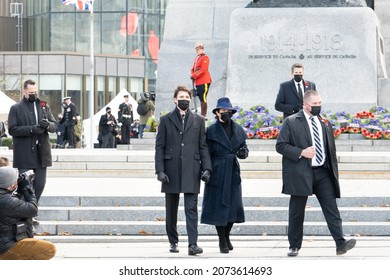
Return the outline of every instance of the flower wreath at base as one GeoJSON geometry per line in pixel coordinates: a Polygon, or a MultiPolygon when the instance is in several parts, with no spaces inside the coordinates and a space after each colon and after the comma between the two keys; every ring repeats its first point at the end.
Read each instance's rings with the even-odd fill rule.
{"type": "Polygon", "coordinates": [[[389,139],[390,141],[390,130],[385,130],[384,132],[383,130],[382,137],[385,139],[389,139]]]}
{"type": "Polygon", "coordinates": [[[370,139],[378,139],[382,138],[383,134],[382,129],[379,127],[362,127],[361,130],[361,132],[365,138],[370,139]]]}
{"type": "Polygon", "coordinates": [[[276,127],[263,127],[265,128],[261,128],[257,129],[256,133],[259,139],[275,139],[278,137],[279,133],[279,129],[276,127]]]}

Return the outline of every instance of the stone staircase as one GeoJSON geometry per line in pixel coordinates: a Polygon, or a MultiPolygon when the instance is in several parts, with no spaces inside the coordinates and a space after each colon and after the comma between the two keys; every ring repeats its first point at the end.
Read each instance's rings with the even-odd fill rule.
{"type": "MultiPolygon", "coordinates": [[[[121,236],[165,236],[165,217],[164,198],[156,192],[156,196],[112,196],[104,197],[97,194],[93,196],[42,196],[39,214],[40,226],[36,227],[39,232],[52,235],[63,236],[63,240],[70,236],[106,236],[110,237],[121,236]]],[[[390,229],[390,197],[367,197],[345,197],[339,201],[339,207],[343,221],[343,227],[345,235],[389,235],[390,229]]],[[[245,196],[244,201],[246,217],[246,223],[234,225],[233,235],[287,235],[288,207],[288,196],[276,195],[271,197],[251,196],[245,196]]],[[[330,235],[320,208],[316,199],[310,196],[307,206],[304,231],[305,235],[330,235]]],[[[181,203],[179,210],[179,217],[178,230],[182,235],[186,233],[184,211],[181,203]]],[[[215,235],[215,228],[209,225],[199,224],[199,235],[215,235]]],[[[199,197],[199,216],[201,211],[202,197],[199,197]]],[[[244,188],[247,184],[249,180],[244,181],[244,188]]]]}
{"type": "MultiPolygon", "coordinates": [[[[143,236],[158,236],[165,238],[165,218],[164,199],[154,172],[154,134],[146,134],[144,139],[131,139],[130,145],[122,145],[115,149],[73,150],[53,149],[53,166],[48,169],[48,183],[40,202],[39,213],[40,224],[36,230],[47,238],[64,242],[80,242],[95,241],[101,238],[109,242],[117,240],[127,241],[132,238],[143,236]]],[[[343,221],[344,233],[348,235],[390,235],[390,141],[358,139],[359,135],[341,135],[344,139],[336,139],[343,198],[338,201],[343,221]]],[[[281,156],[275,152],[275,140],[247,140],[251,155],[247,159],[240,162],[243,181],[244,201],[246,216],[246,223],[235,225],[233,234],[241,235],[287,235],[288,201],[289,197],[281,194],[281,156]]],[[[309,197],[304,230],[306,235],[329,235],[321,210],[315,197],[309,197]]],[[[185,235],[185,220],[182,206],[180,206],[178,229],[181,234],[185,235]]],[[[215,235],[214,227],[201,224],[198,231],[202,235],[215,235]]],[[[4,155],[12,159],[12,151],[0,151],[4,155]]],[[[199,211],[201,211],[202,194],[199,198],[199,211]]]]}

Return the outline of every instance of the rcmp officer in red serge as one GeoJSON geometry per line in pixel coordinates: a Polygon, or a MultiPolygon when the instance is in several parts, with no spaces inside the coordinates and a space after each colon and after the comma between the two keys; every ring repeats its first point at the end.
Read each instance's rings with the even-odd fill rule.
{"type": "Polygon", "coordinates": [[[130,127],[133,121],[133,113],[132,106],[129,102],[129,95],[127,94],[125,95],[124,96],[124,102],[119,105],[118,114],[118,121],[122,123],[121,130],[121,143],[124,144],[129,144],[130,142],[130,127]]]}
{"type": "Polygon", "coordinates": [[[336,147],[331,124],[321,118],[320,114],[322,102],[320,95],[315,90],[308,90],[303,97],[303,110],[286,118],[283,123],[276,145],[276,151],[282,155],[283,193],[290,195],[288,229],[289,251],[287,255],[291,257],[297,256],[302,244],[305,209],[308,196],[315,194],[319,202],[330,232],[336,244],[336,254],[341,256],[356,245],[356,239],[345,240],[343,236],[342,222],[335,198],[340,198],[340,188],[338,174],[338,168],[336,152],[336,147]]]}
{"type": "Polygon", "coordinates": [[[210,60],[208,56],[204,52],[204,43],[196,43],[195,48],[197,55],[194,60],[193,68],[192,66],[191,71],[191,76],[190,76],[193,81],[194,85],[196,89],[196,94],[199,98],[201,103],[201,114],[205,119],[207,116],[207,95],[209,91],[209,87],[212,82],[211,76],[209,72],[209,68],[210,60]]]}
{"type": "Polygon", "coordinates": [[[66,140],[68,143],[68,148],[75,148],[75,144],[74,127],[76,123],[76,117],[77,111],[76,107],[71,101],[71,97],[66,97],[63,99],[64,103],[63,105],[64,109],[63,117],[60,123],[65,123],[65,134],[64,141],[66,140]]]}
{"type": "Polygon", "coordinates": [[[169,252],[174,253],[179,252],[178,245],[177,218],[180,193],[184,193],[184,204],[186,220],[186,225],[188,237],[188,255],[195,255],[203,253],[203,249],[197,246],[198,232],[198,212],[197,208],[198,200],[198,195],[200,191],[200,180],[207,182],[210,180],[212,167],[206,138],[204,118],[190,111],[189,106],[191,98],[191,91],[187,88],[179,85],[174,92],[174,102],[176,106],[171,112],[161,117],[156,138],[155,155],[155,167],[157,178],[162,184],[162,191],[165,195],[166,219],[166,229],[170,245],[169,252]]]}

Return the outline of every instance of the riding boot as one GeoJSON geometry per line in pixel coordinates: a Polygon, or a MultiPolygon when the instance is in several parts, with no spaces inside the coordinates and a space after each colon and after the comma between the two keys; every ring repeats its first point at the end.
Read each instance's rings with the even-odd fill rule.
{"type": "Polygon", "coordinates": [[[225,228],[225,236],[226,240],[229,250],[233,250],[233,246],[230,240],[230,232],[232,228],[234,223],[230,222],[229,222],[225,228]]]}
{"type": "Polygon", "coordinates": [[[226,241],[225,232],[225,226],[216,226],[216,229],[218,234],[219,240],[219,244],[220,252],[223,253],[229,253],[229,249],[226,241]]]}
{"type": "Polygon", "coordinates": [[[207,103],[205,102],[201,102],[201,115],[205,118],[207,118],[207,103]]]}

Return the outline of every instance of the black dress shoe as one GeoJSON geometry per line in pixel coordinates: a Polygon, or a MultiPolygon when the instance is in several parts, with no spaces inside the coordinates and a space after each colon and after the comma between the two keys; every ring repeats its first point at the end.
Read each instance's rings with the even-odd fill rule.
{"type": "Polygon", "coordinates": [[[299,249],[297,248],[290,248],[288,254],[287,252],[287,256],[292,257],[294,257],[298,255],[299,249]]]}
{"type": "Polygon", "coordinates": [[[203,253],[203,249],[199,247],[195,244],[193,244],[189,246],[188,249],[188,255],[195,255],[203,253]]]}
{"type": "Polygon", "coordinates": [[[356,240],[355,239],[351,239],[343,243],[340,247],[336,249],[336,253],[337,255],[341,255],[345,254],[348,250],[350,250],[355,247],[356,244],[356,240]]]}
{"type": "Polygon", "coordinates": [[[172,243],[171,242],[169,251],[172,253],[179,253],[178,244],[176,243],[172,243]]]}

